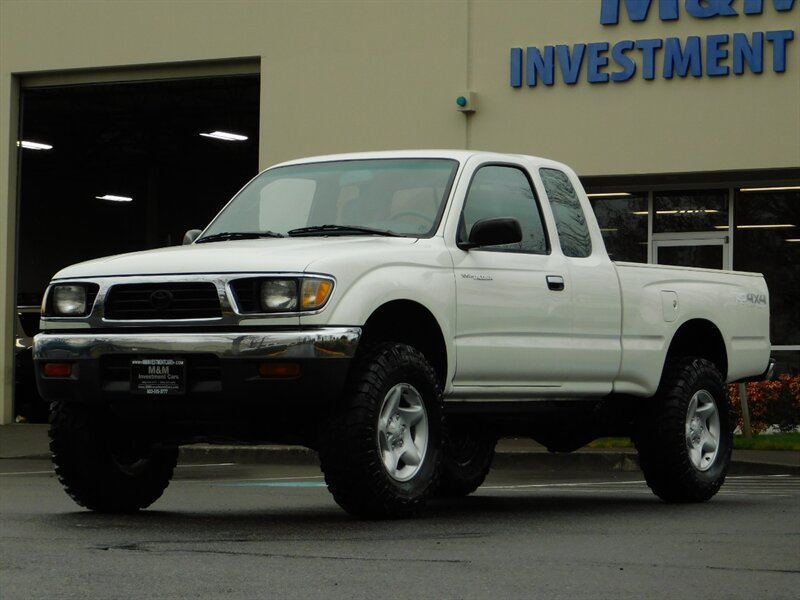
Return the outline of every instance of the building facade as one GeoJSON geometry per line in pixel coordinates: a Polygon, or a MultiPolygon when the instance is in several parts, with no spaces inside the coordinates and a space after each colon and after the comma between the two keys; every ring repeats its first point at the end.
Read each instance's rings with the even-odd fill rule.
{"type": "MultiPolygon", "coordinates": [[[[94,231],[137,226],[149,230],[147,246],[169,243],[174,237],[159,236],[159,220],[171,218],[167,213],[194,210],[174,187],[162,155],[151,155],[147,167],[125,170],[126,160],[114,167],[132,181],[150,171],[141,189],[142,221],[127,221],[93,204],[102,194],[84,198],[76,193],[83,172],[93,175],[108,153],[91,150],[95,144],[110,143],[102,125],[123,122],[137,106],[150,106],[127,131],[141,131],[151,115],[161,115],[159,124],[172,124],[201,110],[200,98],[214,98],[228,124],[250,109],[254,158],[239,178],[284,159],[331,152],[409,148],[467,148],[542,155],[574,166],[591,195],[609,250],[614,259],[762,271],[770,284],[775,354],[786,370],[800,370],[800,4],[792,0],[328,0],[139,1],[3,0],[0,4],[0,316],[0,423],[14,419],[14,319],[21,295],[35,295],[61,260],[92,255],[94,231]],[[156,86],[140,103],[110,94],[144,82],[156,86]],[[100,128],[65,127],[80,115],[100,128]],[[48,130],[71,135],[58,145],[48,143],[48,130]],[[54,166],[36,167],[36,153],[48,154],[54,166]],[[245,79],[250,86],[225,98],[219,90],[234,90],[245,79]],[[169,112],[175,94],[190,101],[169,112]],[[81,111],[70,94],[85,94],[81,111]],[[63,115],[46,128],[44,115],[63,115]],[[69,151],[79,137],[85,152],[69,151]],[[22,141],[53,146],[38,150],[22,141]],[[36,186],[43,181],[53,186],[45,192],[36,186]],[[92,229],[79,229],[91,217],[92,229]]],[[[209,156],[209,167],[181,170],[181,180],[207,181],[230,173],[237,161],[209,156]]],[[[151,135],[138,148],[164,147],[164,139],[151,135]]],[[[198,133],[210,133],[228,126],[197,123],[198,133]]],[[[102,245],[103,254],[115,249],[113,239],[102,245]]],[[[117,146],[126,143],[121,133],[112,142],[117,146]]],[[[173,140],[172,157],[183,146],[173,140]]]]}

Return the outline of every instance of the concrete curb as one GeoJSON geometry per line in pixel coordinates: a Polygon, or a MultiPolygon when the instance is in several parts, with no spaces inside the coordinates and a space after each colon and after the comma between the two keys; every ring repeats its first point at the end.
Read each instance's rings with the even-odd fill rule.
{"type": "MultiPolygon", "coordinates": [[[[551,454],[530,439],[503,439],[498,444],[494,465],[543,472],[578,471],[634,472],[639,470],[637,454],[634,448],[584,449],[568,454],[551,454]]],[[[318,454],[313,450],[299,446],[273,445],[224,445],[196,444],[181,447],[179,460],[184,463],[216,463],[267,464],[271,463],[309,465],[319,464],[318,454]]],[[[32,424],[0,426],[0,459],[49,459],[47,425],[32,424]]],[[[762,475],[785,474],[800,475],[800,452],[734,450],[729,474],[734,475],[762,475]]]]}
{"type": "MultiPolygon", "coordinates": [[[[634,450],[618,449],[578,451],[567,454],[555,454],[535,449],[527,450],[499,449],[495,456],[494,465],[498,466],[531,470],[540,472],[593,471],[634,472],[639,470],[638,456],[634,450]]],[[[200,444],[180,447],[179,461],[189,463],[215,463],[266,464],[273,462],[285,464],[318,465],[319,459],[316,451],[298,446],[224,446],[200,444]]],[[[785,474],[800,475],[800,465],[759,462],[734,455],[729,471],[730,475],[762,475],[785,474]]]]}

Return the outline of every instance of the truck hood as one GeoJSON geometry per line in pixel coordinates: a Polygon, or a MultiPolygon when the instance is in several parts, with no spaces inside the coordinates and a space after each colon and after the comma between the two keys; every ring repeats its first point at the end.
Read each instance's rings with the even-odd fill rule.
{"type": "Polygon", "coordinates": [[[54,279],[82,278],[136,275],[161,275],[199,273],[259,272],[304,272],[311,263],[323,257],[335,256],[346,263],[349,257],[360,257],[375,253],[379,254],[397,247],[413,245],[417,240],[413,238],[365,237],[349,237],[325,237],[269,238],[206,243],[164,248],[107,257],[76,264],[62,269],[55,275],[54,279]]]}

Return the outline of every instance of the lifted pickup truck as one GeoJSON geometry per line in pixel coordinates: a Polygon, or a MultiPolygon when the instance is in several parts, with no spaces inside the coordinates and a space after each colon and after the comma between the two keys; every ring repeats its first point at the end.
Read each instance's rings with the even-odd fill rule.
{"type": "Polygon", "coordinates": [[[768,292],[762,275],[611,262],[578,177],[565,165],[536,157],[461,151],[411,151],[327,156],[289,162],[267,169],[246,185],[204,231],[189,231],[183,246],[98,259],[62,269],[48,287],[34,353],[39,391],[51,404],[51,452],[61,484],[78,504],[97,511],[134,511],[148,506],[162,494],[171,477],[180,445],[194,442],[297,443],[318,450],[327,485],[339,505],[356,517],[404,517],[418,511],[433,494],[464,495],[476,490],[488,472],[499,436],[529,436],[556,452],[570,452],[601,436],[632,436],[648,485],[668,503],[709,500],[723,484],[730,459],[733,427],[725,383],[765,376],[770,364],[768,292]]]}

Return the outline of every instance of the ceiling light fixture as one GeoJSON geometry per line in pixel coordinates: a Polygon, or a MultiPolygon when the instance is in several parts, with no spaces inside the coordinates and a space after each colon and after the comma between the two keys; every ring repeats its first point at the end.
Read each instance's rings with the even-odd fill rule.
{"type": "Polygon", "coordinates": [[[102,200],[112,201],[117,202],[130,202],[134,199],[131,197],[122,196],[107,194],[103,196],[96,196],[95,198],[102,200]]]}
{"type": "Polygon", "coordinates": [[[25,149],[36,150],[50,150],[54,147],[48,144],[30,141],[23,140],[17,142],[17,146],[25,149]]]}
{"type": "Polygon", "coordinates": [[[779,187],[771,187],[749,188],[742,188],[738,191],[745,193],[750,192],[762,192],[785,191],[796,191],[800,190],[800,186],[783,186],[779,187]]]}
{"type": "Polygon", "coordinates": [[[631,197],[633,194],[630,193],[617,192],[613,193],[594,193],[586,194],[590,198],[610,198],[631,197]]]}
{"type": "Polygon", "coordinates": [[[797,226],[793,224],[750,224],[746,225],[737,225],[736,228],[739,229],[777,229],[794,228],[797,226]]]}
{"type": "MultiPolygon", "coordinates": [[[[715,209],[675,209],[673,210],[660,210],[656,211],[656,215],[692,215],[715,214],[719,213],[719,210],[715,209]]],[[[640,216],[644,216],[648,215],[648,211],[635,211],[630,214],[640,216]]]]}
{"type": "Polygon", "coordinates": [[[208,133],[200,133],[201,136],[206,137],[217,139],[225,141],[244,141],[248,139],[248,137],[243,135],[220,131],[215,131],[208,133]]]}

